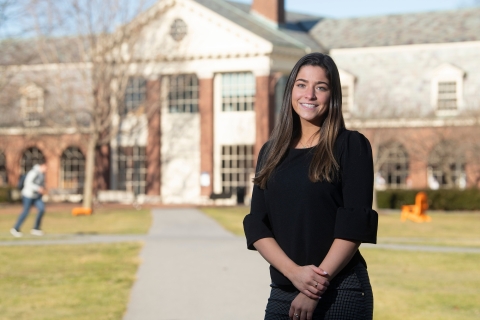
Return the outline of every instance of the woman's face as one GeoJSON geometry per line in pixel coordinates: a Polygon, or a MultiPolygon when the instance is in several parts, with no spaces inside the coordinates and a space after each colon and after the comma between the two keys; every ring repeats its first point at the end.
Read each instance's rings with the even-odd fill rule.
{"type": "Polygon", "coordinates": [[[292,92],[292,105],[294,110],[299,116],[302,124],[306,121],[315,125],[320,126],[321,124],[322,117],[328,109],[328,106],[330,98],[330,90],[329,81],[323,68],[316,66],[305,65],[307,66],[302,66],[297,75],[292,92]]]}

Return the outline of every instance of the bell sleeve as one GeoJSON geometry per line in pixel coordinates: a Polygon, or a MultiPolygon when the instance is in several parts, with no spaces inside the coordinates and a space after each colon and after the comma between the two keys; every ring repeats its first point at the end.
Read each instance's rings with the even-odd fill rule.
{"type": "MultiPolygon", "coordinates": [[[[250,250],[256,250],[253,244],[258,240],[265,238],[274,238],[271,228],[268,216],[268,209],[265,201],[264,190],[259,187],[258,185],[254,184],[251,201],[251,206],[250,213],[244,217],[243,224],[247,242],[247,248],[250,250]]],[[[265,151],[266,143],[260,151],[257,163],[256,174],[260,171],[265,151]]]]}
{"type": "Polygon", "coordinates": [[[350,131],[342,144],[341,153],[339,158],[342,184],[342,189],[344,206],[337,209],[334,233],[334,238],[339,238],[354,241],[369,243],[376,243],[378,223],[378,215],[376,211],[372,210],[373,192],[373,181],[374,180],[372,150],[369,142],[361,133],[354,131],[350,131]]]}

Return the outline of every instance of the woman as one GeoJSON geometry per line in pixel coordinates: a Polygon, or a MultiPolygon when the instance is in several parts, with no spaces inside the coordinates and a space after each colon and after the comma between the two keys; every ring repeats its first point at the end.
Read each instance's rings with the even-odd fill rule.
{"type": "Polygon", "coordinates": [[[358,132],[346,130],[341,109],[342,103],[341,88],[337,66],[329,56],[319,53],[313,53],[305,56],[298,61],[290,74],[285,91],[280,119],[269,140],[262,148],[259,155],[250,212],[243,221],[249,249],[258,251],[270,264],[272,287],[266,310],[265,320],[280,319],[372,319],[373,309],[373,297],[365,262],[358,249],[361,242],[375,243],[378,219],[376,212],[371,209],[373,190],[373,164],[370,144],[366,138],[358,132]]]}

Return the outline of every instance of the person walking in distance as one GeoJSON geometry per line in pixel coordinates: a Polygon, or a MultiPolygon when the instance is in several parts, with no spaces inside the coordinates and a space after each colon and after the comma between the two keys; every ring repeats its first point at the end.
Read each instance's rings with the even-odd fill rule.
{"type": "Polygon", "coordinates": [[[20,229],[24,221],[28,215],[31,207],[35,206],[38,211],[34,226],[30,233],[36,236],[42,236],[44,232],[40,229],[41,225],[41,221],[45,210],[45,206],[42,197],[46,192],[45,185],[45,175],[47,168],[46,162],[38,163],[29,171],[25,177],[24,183],[21,192],[22,197],[23,209],[14,227],[10,231],[14,237],[21,237],[22,235],[20,229]]]}

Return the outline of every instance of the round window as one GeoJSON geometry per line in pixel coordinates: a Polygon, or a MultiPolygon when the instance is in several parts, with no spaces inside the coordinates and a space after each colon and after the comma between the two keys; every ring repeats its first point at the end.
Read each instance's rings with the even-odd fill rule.
{"type": "Polygon", "coordinates": [[[170,34],[175,41],[180,41],[186,36],[187,32],[187,26],[185,22],[183,20],[179,19],[175,19],[172,24],[170,28],[170,34]]]}

